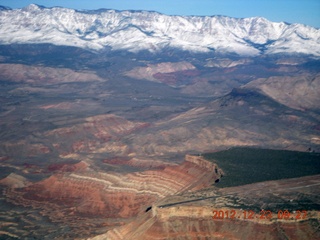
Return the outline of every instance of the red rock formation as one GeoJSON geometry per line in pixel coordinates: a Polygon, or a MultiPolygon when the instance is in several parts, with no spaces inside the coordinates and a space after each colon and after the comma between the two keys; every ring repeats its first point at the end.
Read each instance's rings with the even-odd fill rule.
{"type": "Polygon", "coordinates": [[[50,165],[49,170],[71,171],[75,171],[75,168],[83,170],[67,174],[56,174],[42,181],[33,184],[27,187],[16,190],[11,188],[6,190],[6,196],[13,203],[25,206],[31,206],[35,208],[41,208],[43,214],[47,215],[55,221],[66,221],[71,215],[75,218],[79,216],[88,218],[93,217],[105,217],[107,226],[114,226],[119,223],[119,218],[124,219],[137,216],[139,212],[142,212],[155,201],[166,196],[193,189],[199,189],[213,183],[215,179],[221,177],[212,170],[216,167],[210,163],[206,163],[201,160],[200,163],[196,161],[192,162],[186,161],[179,165],[169,165],[145,171],[124,174],[116,173],[98,173],[91,170],[83,171],[87,165],[82,162],[74,165],[62,164],[50,165]]]}

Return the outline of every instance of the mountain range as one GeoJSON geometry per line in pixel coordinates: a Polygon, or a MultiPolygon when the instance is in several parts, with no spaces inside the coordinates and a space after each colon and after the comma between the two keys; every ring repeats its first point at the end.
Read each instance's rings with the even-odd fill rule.
{"type": "Polygon", "coordinates": [[[176,48],[193,52],[204,52],[235,53],[239,55],[245,55],[254,56],[262,54],[290,53],[300,53],[320,56],[320,30],[306,25],[271,22],[262,17],[242,18],[234,18],[223,16],[169,16],[157,12],[143,11],[120,11],[103,9],[88,11],[80,11],[59,7],[47,8],[33,4],[19,10],[0,7],[0,44],[50,43],[55,45],[72,46],[98,51],[103,49],[124,50],[135,52],[146,50],[150,52],[159,52],[164,49],[176,48]]]}

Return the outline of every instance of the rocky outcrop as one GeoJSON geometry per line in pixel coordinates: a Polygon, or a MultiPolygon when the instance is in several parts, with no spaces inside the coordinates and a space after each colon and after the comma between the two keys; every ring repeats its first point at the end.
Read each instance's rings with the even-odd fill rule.
{"type": "Polygon", "coordinates": [[[217,165],[206,160],[203,157],[199,156],[191,155],[187,154],[185,158],[186,161],[193,163],[203,168],[208,169],[211,171],[216,171],[214,172],[218,173],[218,167],[217,165]]]}

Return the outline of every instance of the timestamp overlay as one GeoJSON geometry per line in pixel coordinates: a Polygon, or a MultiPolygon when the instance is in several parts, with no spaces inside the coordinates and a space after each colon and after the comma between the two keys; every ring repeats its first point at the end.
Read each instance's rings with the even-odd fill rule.
{"type": "Polygon", "coordinates": [[[291,211],[283,209],[284,210],[279,210],[275,212],[273,212],[270,210],[261,210],[260,212],[256,212],[252,210],[237,210],[213,209],[212,212],[212,219],[216,220],[219,219],[235,219],[268,220],[302,220],[306,219],[308,215],[308,211],[306,210],[299,210],[291,211]]]}

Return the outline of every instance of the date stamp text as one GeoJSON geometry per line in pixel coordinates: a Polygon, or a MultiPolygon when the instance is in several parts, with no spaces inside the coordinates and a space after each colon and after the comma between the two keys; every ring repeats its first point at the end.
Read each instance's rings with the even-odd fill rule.
{"type": "Polygon", "coordinates": [[[277,212],[273,212],[269,210],[262,210],[258,213],[253,211],[254,210],[213,210],[212,212],[213,214],[212,219],[216,220],[217,219],[246,219],[269,220],[273,219],[284,220],[302,220],[307,218],[307,211],[305,210],[287,211],[289,210],[278,210],[277,212]]]}

